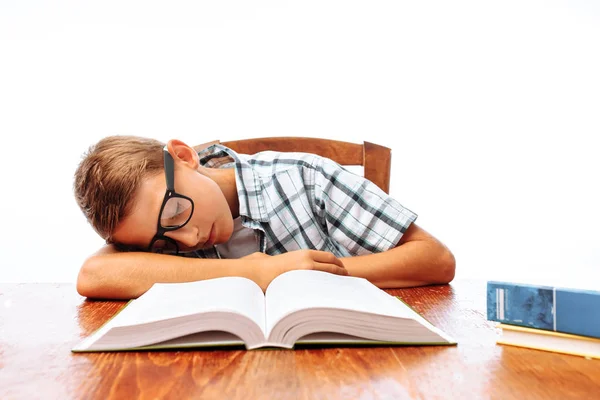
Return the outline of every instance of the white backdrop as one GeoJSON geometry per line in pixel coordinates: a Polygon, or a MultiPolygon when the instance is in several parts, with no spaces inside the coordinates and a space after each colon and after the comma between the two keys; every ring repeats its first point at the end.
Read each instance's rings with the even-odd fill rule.
{"type": "Polygon", "coordinates": [[[72,197],[72,176],[83,152],[103,135],[132,134],[167,140],[173,137],[195,144],[217,138],[224,140],[263,136],[314,136],[360,142],[364,139],[393,147],[392,195],[419,215],[418,223],[446,243],[457,256],[457,277],[496,278],[576,278],[589,283],[600,276],[600,196],[598,191],[600,112],[600,7],[596,1],[335,1],[104,1],[100,2],[3,0],[0,4],[0,130],[4,149],[0,158],[2,227],[0,234],[0,282],[74,282],[80,264],[102,243],[85,221],[72,197]]]}

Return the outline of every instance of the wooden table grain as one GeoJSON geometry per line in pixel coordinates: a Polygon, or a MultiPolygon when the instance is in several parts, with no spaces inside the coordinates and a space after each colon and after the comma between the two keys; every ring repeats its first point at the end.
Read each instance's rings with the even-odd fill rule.
{"type": "Polygon", "coordinates": [[[485,282],[460,280],[447,285],[387,291],[400,297],[434,324],[458,340],[458,346],[410,347],[360,347],[289,350],[203,350],[73,354],[69,351],[75,344],[98,328],[125,304],[119,301],[89,301],[78,295],[72,284],[0,284],[0,399],[299,399],[585,399],[600,398],[600,361],[495,344],[499,328],[485,319],[485,282]]]}

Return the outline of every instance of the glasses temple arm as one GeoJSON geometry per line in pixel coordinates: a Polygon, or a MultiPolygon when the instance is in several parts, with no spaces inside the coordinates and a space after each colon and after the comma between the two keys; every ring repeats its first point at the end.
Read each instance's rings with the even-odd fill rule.
{"type": "Polygon", "coordinates": [[[174,161],[171,155],[168,151],[165,145],[164,152],[164,166],[166,179],[167,189],[174,191],[174,161]]]}

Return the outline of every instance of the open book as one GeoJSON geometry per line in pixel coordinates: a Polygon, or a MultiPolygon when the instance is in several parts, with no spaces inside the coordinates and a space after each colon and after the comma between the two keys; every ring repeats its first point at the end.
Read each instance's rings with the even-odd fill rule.
{"type": "Polygon", "coordinates": [[[156,284],[138,299],[130,301],[117,315],[89,337],[73,348],[73,352],[135,350],[234,345],[245,345],[247,349],[266,347],[293,348],[295,344],[408,344],[412,345],[435,344],[456,344],[453,340],[401,301],[381,290],[363,278],[336,275],[318,271],[295,270],[284,273],[273,280],[264,294],[254,281],[240,277],[228,277],[185,283],[156,284]]]}

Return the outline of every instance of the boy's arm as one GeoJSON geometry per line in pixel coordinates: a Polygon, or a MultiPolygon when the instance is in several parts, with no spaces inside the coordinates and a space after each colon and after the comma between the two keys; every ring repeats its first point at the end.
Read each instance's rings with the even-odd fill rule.
{"type": "Polygon", "coordinates": [[[330,160],[318,157],[313,163],[313,168],[305,168],[306,174],[304,178],[315,189],[310,193],[314,198],[313,212],[319,223],[326,228],[330,238],[343,247],[360,256],[341,258],[350,275],[362,277],[382,288],[392,288],[447,283],[454,279],[455,263],[454,256],[442,243],[419,227],[414,222],[417,216],[371,182],[362,177],[351,173],[330,160]],[[396,246],[392,249],[398,234],[404,232],[396,246]]]}
{"type": "Polygon", "coordinates": [[[435,238],[413,222],[401,238],[399,243],[396,247],[384,252],[360,256],[342,258],[343,263],[351,276],[357,276],[365,278],[380,288],[393,288],[419,286],[431,284],[442,284],[449,283],[455,276],[455,258],[448,248],[435,238]]]}
{"type": "Polygon", "coordinates": [[[155,283],[187,282],[225,276],[242,276],[251,278],[248,264],[236,263],[232,260],[195,259],[191,258],[141,252],[122,252],[113,245],[106,245],[86,260],[80,270],[77,281],[77,291],[83,296],[95,298],[128,299],[137,297],[144,293],[155,283]],[[218,268],[211,267],[215,262],[219,263],[218,268]]]}
{"type": "Polygon", "coordinates": [[[245,277],[257,283],[264,291],[272,280],[281,273],[294,269],[314,269],[344,275],[348,274],[340,260],[328,252],[309,250],[295,251],[266,259],[253,255],[238,259],[208,259],[181,257],[143,252],[121,252],[112,245],[107,245],[86,260],[80,270],[77,282],[77,291],[83,296],[95,298],[128,299],[138,297],[149,289],[155,283],[189,282],[220,277],[234,276],[245,277]]]}

